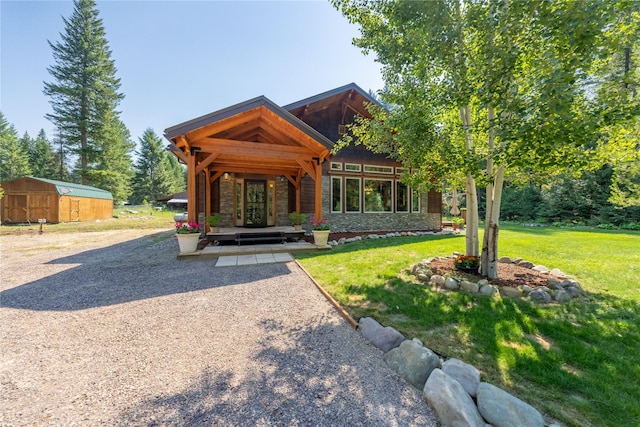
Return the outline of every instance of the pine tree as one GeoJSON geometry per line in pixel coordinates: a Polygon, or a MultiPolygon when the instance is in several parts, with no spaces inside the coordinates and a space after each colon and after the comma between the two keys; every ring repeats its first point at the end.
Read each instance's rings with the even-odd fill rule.
{"type": "Polygon", "coordinates": [[[58,170],[56,161],[50,144],[45,133],[44,129],[41,129],[37,137],[33,142],[30,153],[29,161],[33,176],[43,178],[54,179],[58,179],[58,170]]]}
{"type": "Polygon", "coordinates": [[[31,170],[29,166],[29,153],[24,150],[23,140],[19,138],[14,126],[7,121],[0,111],[0,182],[3,181],[17,179],[31,174],[31,170]]]}
{"type": "Polygon", "coordinates": [[[139,138],[140,150],[137,152],[138,156],[138,161],[136,165],[136,175],[134,188],[133,203],[141,203],[145,200],[151,202],[163,196],[177,192],[176,189],[180,189],[183,182],[176,174],[176,168],[171,162],[170,156],[163,148],[161,138],[157,136],[153,130],[149,128],[144,132],[143,136],[139,138]]]}
{"type": "MultiPolygon", "coordinates": [[[[94,0],[74,0],[74,11],[69,19],[63,18],[65,32],[60,34],[61,41],[49,44],[52,48],[55,64],[47,69],[54,81],[44,83],[44,94],[49,96],[53,112],[45,116],[56,126],[58,132],[57,136],[68,151],[79,156],[77,172],[83,184],[88,184],[88,173],[106,161],[101,157],[111,150],[104,148],[105,141],[114,142],[113,117],[119,120],[116,108],[123,96],[119,91],[120,81],[116,76],[116,68],[105,36],[105,32],[94,0]]],[[[115,143],[126,145],[126,141],[119,140],[115,143]]]]}

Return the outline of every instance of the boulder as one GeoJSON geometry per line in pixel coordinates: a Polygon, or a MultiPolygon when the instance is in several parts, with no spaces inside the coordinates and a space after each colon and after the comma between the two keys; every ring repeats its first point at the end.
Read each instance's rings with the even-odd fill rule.
{"type": "Polygon", "coordinates": [[[522,285],[518,288],[526,295],[533,291],[533,288],[527,285],[522,285]]]}
{"type": "Polygon", "coordinates": [[[568,286],[570,287],[565,288],[565,291],[573,298],[577,298],[579,295],[580,297],[581,292],[580,288],[572,286],[568,286]]]}
{"type": "Polygon", "coordinates": [[[444,286],[445,282],[445,278],[443,276],[434,274],[435,275],[432,275],[429,282],[437,286],[444,286]]]}
{"type": "Polygon", "coordinates": [[[477,283],[472,282],[465,280],[463,280],[460,285],[462,289],[468,292],[477,293],[479,289],[479,287],[477,283]]]}
{"type": "Polygon", "coordinates": [[[497,287],[488,284],[483,286],[479,289],[480,294],[484,295],[491,296],[497,293],[498,293],[498,291],[497,287]]]}
{"type": "Polygon", "coordinates": [[[489,281],[486,279],[482,279],[477,282],[479,287],[486,286],[484,285],[489,285],[489,281]]]}
{"type": "Polygon", "coordinates": [[[439,419],[440,424],[444,426],[462,426],[485,427],[485,423],[481,416],[472,399],[460,383],[449,376],[439,369],[435,369],[429,377],[425,385],[423,393],[424,397],[427,402],[435,411],[439,419]]]}
{"type": "Polygon", "coordinates": [[[442,371],[453,379],[459,382],[470,396],[475,397],[476,395],[477,388],[480,382],[480,372],[473,366],[454,358],[446,361],[442,364],[442,371]]]}
{"type": "Polygon", "coordinates": [[[499,263],[503,263],[512,264],[513,262],[513,260],[508,256],[503,256],[504,257],[500,257],[498,260],[499,263]]]}
{"type": "Polygon", "coordinates": [[[446,288],[451,290],[455,290],[459,289],[459,284],[457,280],[453,278],[447,278],[444,285],[446,288]]]}
{"type": "Polygon", "coordinates": [[[513,426],[528,427],[544,427],[545,424],[542,415],[534,408],[528,404],[497,387],[487,383],[480,383],[477,390],[477,402],[479,411],[486,421],[495,427],[509,427],[513,426]]]}
{"type": "Polygon", "coordinates": [[[561,282],[561,280],[554,276],[551,276],[547,277],[547,284],[549,287],[553,287],[554,285],[562,283],[561,282]]]}
{"type": "Polygon", "coordinates": [[[529,268],[530,269],[534,267],[534,264],[532,262],[526,261],[521,261],[518,265],[521,267],[525,268],[529,268]]]}
{"type": "Polygon", "coordinates": [[[550,275],[557,277],[562,279],[567,277],[566,274],[559,269],[558,268],[554,268],[550,271],[550,275]]]}
{"type": "Polygon", "coordinates": [[[559,303],[565,303],[571,300],[572,296],[567,292],[566,291],[561,289],[562,290],[557,290],[554,296],[554,299],[559,303]]]}
{"type": "Polygon", "coordinates": [[[532,269],[541,273],[546,273],[548,274],[550,270],[545,266],[543,265],[535,265],[532,269]]]}
{"type": "Polygon", "coordinates": [[[502,296],[513,298],[517,298],[522,296],[522,292],[518,289],[511,287],[507,286],[503,286],[499,289],[502,296]]]}
{"type": "Polygon", "coordinates": [[[537,289],[529,293],[529,298],[534,301],[540,303],[547,303],[551,302],[552,298],[550,294],[549,293],[542,290],[537,289]]]}
{"type": "Polygon", "coordinates": [[[401,343],[399,347],[393,349],[386,353],[383,358],[387,365],[400,376],[415,387],[422,391],[428,378],[432,371],[440,366],[440,358],[430,350],[424,347],[418,342],[411,340],[406,340],[401,343]]]}
{"type": "Polygon", "coordinates": [[[359,326],[359,330],[365,339],[379,349],[386,353],[390,350],[399,346],[404,341],[405,337],[398,331],[391,327],[384,327],[372,318],[366,317],[360,319],[359,326]]]}

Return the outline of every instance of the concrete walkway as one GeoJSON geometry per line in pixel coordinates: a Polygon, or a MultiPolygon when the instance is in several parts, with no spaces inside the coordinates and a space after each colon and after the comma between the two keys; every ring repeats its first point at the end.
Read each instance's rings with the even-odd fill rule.
{"type": "Polygon", "coordinates": [[[181,258],[197,256],[218,257],[215,267],[222,267],[237,266],[261,264],[282,263],[293,261],[291,253],[298,252],[322,250],[323,249],[305,241],[299,241],[297,242],[292,242],[273,244],[241,245],[222,245],[214,246],[210,245],[193,253],[182,253],[177,256],[181,258]]]}

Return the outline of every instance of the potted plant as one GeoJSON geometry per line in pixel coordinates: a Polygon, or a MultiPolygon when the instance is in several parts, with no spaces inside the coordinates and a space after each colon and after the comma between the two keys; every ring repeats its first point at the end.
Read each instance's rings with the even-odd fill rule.
{"type": "Polygon", "coordinates": [[[452,225],[454,230],[462,228],[464,228],[465,221],[464,218],[460,217],[453,217],[452,220],[452,225]]]}
{"type": "Polygon", "coordinates": [[[180,221],[175,224],[176,234],[180,249],[180,253],[192,253],[196,251],[197,247],[203,227],[202,225],[192,221],[180,221]]]}
{"type": "Polygon", "coordinates": [[[455,268],[463,272],[473,274],[477,274],[480,266],[480,257],[476,256],[466,255],[460,255],[455,258],[453,262],[455,268]]]}
{"type": "Polygon", "coordinates": [[[315,245],[318,247],[327,247],[327,243],[330,230],[330,225],[326,219],[320,219],[313,217],[310,222],[314,238],[315,245]]]}
{"type": "Polygon", "coordinates": [[[302,224],[306,219],[306,215],[302,213],[292,212],[289,216],[293,224],[296,231],[301,231],[302,229],[302,224]]]}
{"type": "Polygon", "coordinates": [[[206,217],[206,223],[208,227],[210,232],[218,232],[219,230],[218,224],[223,217],[218,213],[213,213],[215,214],[206,217]]]}

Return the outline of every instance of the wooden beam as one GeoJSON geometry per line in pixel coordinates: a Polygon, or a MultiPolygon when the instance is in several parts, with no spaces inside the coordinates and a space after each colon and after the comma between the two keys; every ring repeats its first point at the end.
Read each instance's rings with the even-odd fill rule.
{"type": "Polygon", "coordinates": [[[289,175],[284,175],[291,184],[297,189],[299,186],[299,182],[296,182],[295,178],[293,176],[289,175]]]}
{"type": "Polygon", "coordinates": [[[318,219],[322,219],[322,169],[321,165],[314,166],[316,170],[315,181],[315,217],[318,219]]]}
{"type": "Polygon", "coordinates": [[[316,174],[315,168],[313,164],[313,163],[306,161],[298,160],[298,164],[310,175],[311,178],[315,180],[316,174]]]}
{"type": "Polygon", "coordinates": [[[187,133],[185,136],[193,141],[218,133],[243,124],[259,117],[261,113],[260,108],[254,108],[225,119],[204,126],[200,128],[187,133]]]}
{"type": "Polygon", "coordinates": [[[222,170],[218,171],[216,171],[214,175],[210,178],[210,183],[216,182],[214,181],[218,179],[223,175],[224,171],[222,170]]]}
{"type": "Polygon", "coordinates": [[[206,228],[206,218],[211,215],[211,182],[209,179],[210,171],[208,167],[204,168],[206,178],[205,181],[205,230],[206,228]]]}
{"type": "Polygon", "coordinates": [[[214,153],[210,153],[197,165],[196,169],[196,173],[200,173],[201,172],[211,164],[219,155],[220,154],[214,153]]]}
{"type": "Polygon", "coordinates": [[[197,196],[196,187],[196,155],[192,155],[187,152],[187,192],[188,208],[187,206],[188,220],[190,221],[197,222],[197,207],[196,194],[197,196]]]}
{"type": "Polygon", "coordinates": [[[200,147],[202,152],[218,153],[220,155],[224,155],[244,157],[271,157],[279,159],[288,159],[293,160],[303,158],[317,157],[327,149],[314,151],[304,147],[276,144],[260,143],[207,137],[197,141],[197,145],[200,147]]]}

